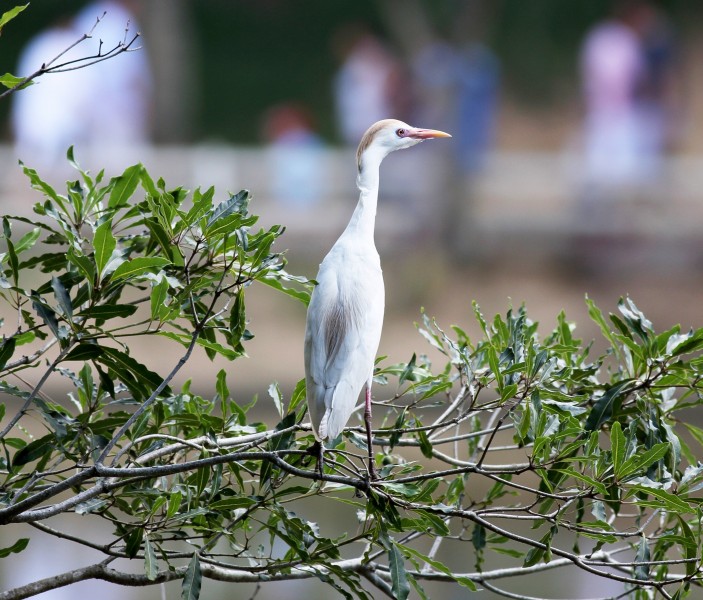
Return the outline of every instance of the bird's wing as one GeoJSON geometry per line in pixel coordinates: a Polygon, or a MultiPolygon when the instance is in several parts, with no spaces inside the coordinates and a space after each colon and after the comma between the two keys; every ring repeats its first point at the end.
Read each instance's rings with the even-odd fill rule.
{"type": "MultiPolygon", "coordinates": [[[[364,265],[362,275],[355,271],[354,261],[349,261],[341,271],[323,263],[309,307],[306,331],[305,352],[307,396],[311,418],[316,435],[319,439],[334,438],[341,432],[353,410],[364,383],[370,378],[379,341],[383,316],[384,296],[380,267],[370,268],[364,265]]],[[[336,261],[329,261],[334,266],[336,261]]]]}

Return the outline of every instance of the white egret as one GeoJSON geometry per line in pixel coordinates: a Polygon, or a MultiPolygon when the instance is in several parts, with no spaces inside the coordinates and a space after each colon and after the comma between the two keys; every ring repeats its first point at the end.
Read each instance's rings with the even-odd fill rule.
{"type": "Polygon", "coordinates": [[[452,136],[441,131],[416,128],[398,120],[386,119],[373,124],[363,136],[357,151],[357,186],[360,191],[359,201],[347,227],[321,263],[308,309],[305,340],[306,395],[314,434],[317,441],[318,469],[322,471],[323,441],[336,438],[342,431],[355,408],[361,389],[366,385],[365,408],[364,416],[368,448],[370,478],[377,479],[373,455],[371,428],[371,389],[375,358],[381,335],[384,311],[384,287],[379,255],[374,244],[374,230],[379,184],[379,168],[382,161],[390,152],[411,147],[426,139],[452,136]]]}

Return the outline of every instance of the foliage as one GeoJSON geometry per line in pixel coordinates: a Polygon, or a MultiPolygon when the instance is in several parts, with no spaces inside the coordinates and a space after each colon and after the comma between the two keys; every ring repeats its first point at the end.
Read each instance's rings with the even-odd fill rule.
{"type": "Polygon", "coordinates": [[[0,293],[11,312],[0,349],[1,389],[8,399],[0,408],[0,522],[27,531],[0,551],[1,560],[17,560],[44,535],[101,552],[103,561],[0,594],[3,599],[23,598],[93,577],[124,585],[148,585],[181,579],[183,598],[197,599],[207,579],[251,583],[315,577],[348,598],[370,598],[376,589],[394,598],[426,597],[436,581],[525,598],[502,588],[502,579],[571,566],[619,583],[636,598],[684,598],[700,585],[702,466],[697,462],[703,430],[690,422],[691,410],[701,403],[703,329],[681,333],[678,327],[659,334],[629,298],[619,301],[617,314],[606,316],[588,299],[589,316],[600,326],[606,350],[599,355],[574,336],[574,326],[560,313],[553,331],[543,339],[523,307],[489,321],[473,306],[479,333],[473,340],[458,326],[446,331],[424,314],[418,330],[446,364],[434,370],[427,357],[414,355],[406,364],[377,363],[374,442],[381,480],[369,481],[364,463],[365,441],[359,423],[351,422],[342,436],[330,443],[321,482],[309,449],[314,441],[305,417],[304,382],[287,399],[275,384],[268,390],[279,421],[272,427],[255,419],[250,408],[232,400],[225,369],[219,372],[211,398],[172,388],[172,380],[196,351],[233,360],[243,355],[248,338],[245,290],[258,281],[306,303],[309,287],[304,279],[289,275],[273,246],[283,229],[255,230],[246,190],[216,204],[214,189],[189,191],[154,181],[140,164],[109,180],[83,171],[68,154],[79,176],[61,195],[28,166],[23,169],[42,198],[34,207],[37,217],[3,217],[0,293]],[[135,352],[145,335],[183,346],[183,356],[166,375],[139,360],[135,352]],[[51,519],[66,512],[82,516],[81,531],[59,530],[51,519]],[[51,384],[63,377],[73,386],[67,398],[52,397],[51,384]],[[105,522],[112,535],[98,539],[99,534],[90,522],[105,522]]]}

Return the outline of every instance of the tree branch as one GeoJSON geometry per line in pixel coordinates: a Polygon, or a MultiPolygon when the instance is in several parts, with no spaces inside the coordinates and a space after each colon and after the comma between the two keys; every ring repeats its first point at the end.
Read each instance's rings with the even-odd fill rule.
{"type": "Polygon", "coordinates": [[[97,19],[96,23],[90,31],[82,36],[52,59],[47,62],[42,64],[41,67],[29,75],[23,78],[15,85],[0,93],[0,99],[10,95],[21,89],[34,80],[46,74],[59,73],[85,68],[95,64],[115,57],[123,53],[137,50],[141,48],[130,48],[140,36],[138,32],[127,42],[126,40],[119,43],[113,48],[103,55],[101,45],[97,54],[71,60],[52,66],[58,60],[68,52],[86,40],[92,38],[92,33],[105,15],[105,13],[97,19]]]}

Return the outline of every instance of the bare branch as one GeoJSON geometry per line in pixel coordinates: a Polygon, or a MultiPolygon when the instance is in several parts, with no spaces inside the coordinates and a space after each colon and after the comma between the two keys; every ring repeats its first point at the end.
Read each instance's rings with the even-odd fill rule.
{"type": "Polygon", "coordinates": [[[40,68],[22,79],[15,85],[0,93],[0,99],[10,95],[23,88],[36,79],[44,75],[60,73],[85,68],[103,61],[111,59],[121,54],[138,50],[141,47],[132,47],[140,35],[137,31],[128,42],[126,37],[109,51],[103,52],[101,42],[97,53],[56,64],[61,57],[85,41],[92,38],[92,33],[105,15],[104,13],[96,22],[89,32],[84,34],[53,58],[42,64],[40,68]]]}

